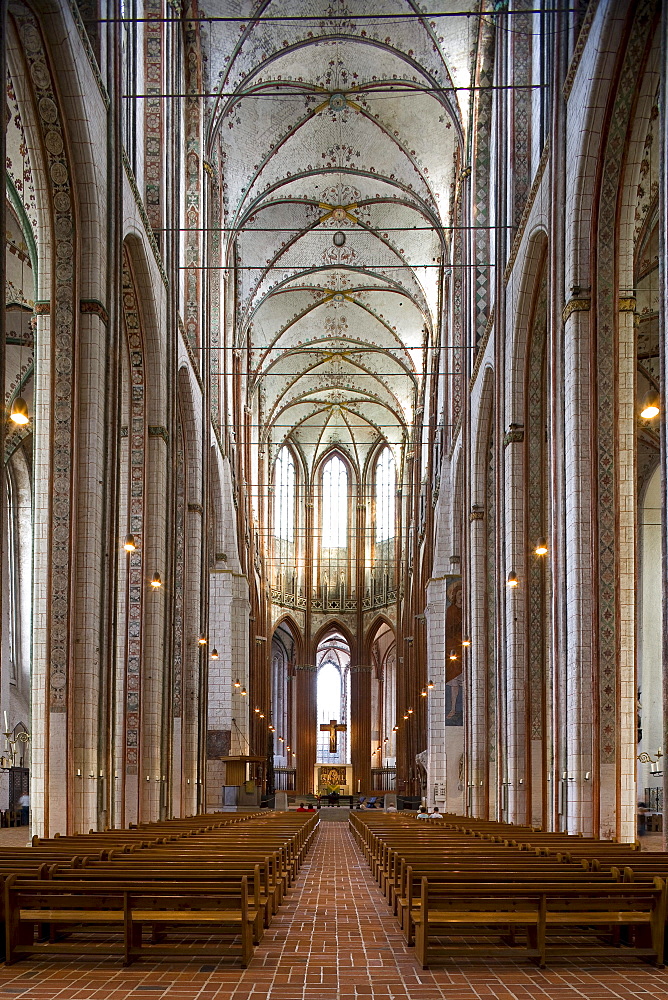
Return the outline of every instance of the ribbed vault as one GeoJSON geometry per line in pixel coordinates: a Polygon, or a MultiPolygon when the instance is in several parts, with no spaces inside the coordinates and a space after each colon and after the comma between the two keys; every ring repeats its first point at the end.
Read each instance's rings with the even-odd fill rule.
{"type": "MultiPolygon", "coordinates": [[[[206,6],[208,15],[249,17],[246,24],[212,22],[208,39],[210,88],[220,95],[212,100],[208,139],[210,149],[219,144],[224,160],[225,265],[235,276],[235,340],[250,352],[249,386],[261,424],[257,438],[269,446],[270,461],[288,438],[298,448],[308,469],[334,444],[346,452],[359,470],[381,438],[393,446],[399,463],[420,403],[429,350],[439,335],[443,263],[446,256],[453,171],[468,116],[471,23],[466,16],[434,18],[409,0],[386,0],[373,6],[374,19],[365,0],[295,4],[289,0],[248,4],[218,0],[206,6]]],[[[466,4],[438,3],[439,12],[469,9],[466,4]]]]}

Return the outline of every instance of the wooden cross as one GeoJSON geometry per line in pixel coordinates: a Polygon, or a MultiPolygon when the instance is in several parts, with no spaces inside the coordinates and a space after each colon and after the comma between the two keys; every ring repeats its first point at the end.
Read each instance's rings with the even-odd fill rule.
{"type": "Polygon", "coordinates": [[[320,724],[320,731],[325,732],[329,732],[330,741],[329,748],[329,753],[333,754],[337,752],[337,733],[340,732],[346,731],[347,727],[345,724],[339,724],[334,718],[327,724],[320,724]]]}

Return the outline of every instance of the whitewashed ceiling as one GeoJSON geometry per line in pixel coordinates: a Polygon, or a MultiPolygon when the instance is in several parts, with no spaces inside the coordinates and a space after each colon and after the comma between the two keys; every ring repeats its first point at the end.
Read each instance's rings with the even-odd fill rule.
{"type": "Polygon", "coordinates": [[[251,347],[250,391],[262,397],[263,426],[259,436],[269,444],[271,457],[289,437],[311,468],[333,443],[345,450],[359,469],[381,438],[391,443],[399,460],[418,406],[430,343],[439,324],[442,268],[456,149],[464,143],[468,119],[471,48],[477,26],[475,17],[442,15],[473,8],[471,2],[414,3],[404,0],[290,0],[208,0],[203,15],[247,21],[211,21],[204,39],[210,90],[208,148],[220,141],[223,153],[226,263],[237,268],[236,342],[251,347]]]}

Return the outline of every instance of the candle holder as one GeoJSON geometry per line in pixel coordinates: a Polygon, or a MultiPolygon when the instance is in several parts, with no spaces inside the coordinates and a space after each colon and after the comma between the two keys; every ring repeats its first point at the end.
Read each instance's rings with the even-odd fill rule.
{"type": "Polygon", "coordinates": [[[0,755],[0,770],[4,771],[8,771],[12,769],[16,766],[17,750],[17,744],[26,744],[31,740],[31,735],[26,729],[22,729],[17,733],[13,730],[9,730],[6,713],[5,714],[5,724],[6,730],[4,734],[6,742],[6,754],[0,755]]]}

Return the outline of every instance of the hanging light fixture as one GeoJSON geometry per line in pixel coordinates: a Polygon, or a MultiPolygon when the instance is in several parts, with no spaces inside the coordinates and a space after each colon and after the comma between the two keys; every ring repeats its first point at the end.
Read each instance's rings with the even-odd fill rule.
{"type": "Polygon", "coordinates": [[[254,712],[259,715],[260,709],[259,707],[255,707],[254,712]]]}
{"type": "Polygon", "coordinates": [[[260,719],[264,719],[265,718],[265,714],[264,713],[260,713],[259,716],[260,719]]]}
{"type": "Polygon", "coordinates": [[[20,426],[26,425],[29,421],[29,415],[26,401],[22,397],[18,397],[13,401],[10,413],[10,419],[16,424],[20,426]]]}
{"type": "Polygon", "coordinates": [[[510,572],[507,577],[507,586],[512,588],[517,587],[519,582],[517,576],[514,572],[510,572]]]}
{"type": "Polygon", "coordinates": [[[393,728],[393,732],[395,733],[398,732],[399,727],[396,724],[393,728]]]}
{"type": "Polygon", "coordinates": [[[449,658],[451,661],[455,661],[457,659],[457,655],[454,649],[452,649],[450,653],[449,658]]]}
{"type": "Polygon", "coordinates": [[[421,696],[423,697],[427,697],[427,689],[425,688],[424,687],[421,691],[421,696]]]}
{"type": "Polygon", "coordinates": [[[414,711],[412,707],[409,707],[408,710],[408,715],[413,714],[413,710],[414,711]]]}
{"type": "Polygon", "coordinates": [[[545,539],[541,537],[537,543],[534,551],[536,555],[541,556],[547,555],[548,551],[547,543],[545,539]]]}
{"type": "Polygon", "coordinates": [[[408,713],[405,713],[403,717],[405,721],[406,720],[409,718],[408,713]]]}
{"type": "Polygon", "coordinates": [[[278,737],[279,742],[284,742],[284,738],[282,737],[278,737]]]}
{"type": "Polygon", "coordinates": [[[643,400],[641,412],[640,414],[643,419],[651,419],[659,415],[660,411],[660,398],[658,392],[651,388],[646,394],[643,400]]]}
{"type": "Polygon", "coordinates": [[[136,542],[133,534],[128,534],[125,538],[124,545],[124,549],[128,552],[132,552],[136,550],[136,542]]]}
{"type": "Polygon", "coordinates": [[[433,690],[434,686],[434,684],[433,680],[429,680],[427,686],[428,690],[433,690]]]}
{"type": "Polygon", "coordinates": [[[219,659],[219,655],[217,649],[214,647],[211,652],[211,660],[215,660],[219,659]]]}
{"type": "Polygon", "coordinates": [[[269,729],[270,732],[275,732],[275,727],[272,726],[274,725],[269,725],[268,729],[269,729]]]}
{"type": "Polygon", "coordinates": [[[466,638],[462,639],[462,646],[465,647],[470,647],[471,645],[471,641],[469,638],[466,638]]]}
{"type": "Polygon", "coordinates": [[[238,678],[234,681],[234,685],[233,686],[237,689],[241,687],[240,682],[238,678]]]}
{"type": "Polygon", "coordinates": [[[155,589],[159,589],[162,585],[161,577],[159,573],[155,573],[151,581],[151,586],[155,589]]]}
{"type": "Polygon", "coordinates": [[[202,644],[202,646],[207,644],[207,640],[206,636],[204,634],[200,635],[200,636],[198,641],[201,646],[202,644]]]}
{"type": "Polygon", "coordinates": [[[243,687],[240,693],[242,697],[243,697],[247,696],[247,692],[245,687],[243,687]]]}

